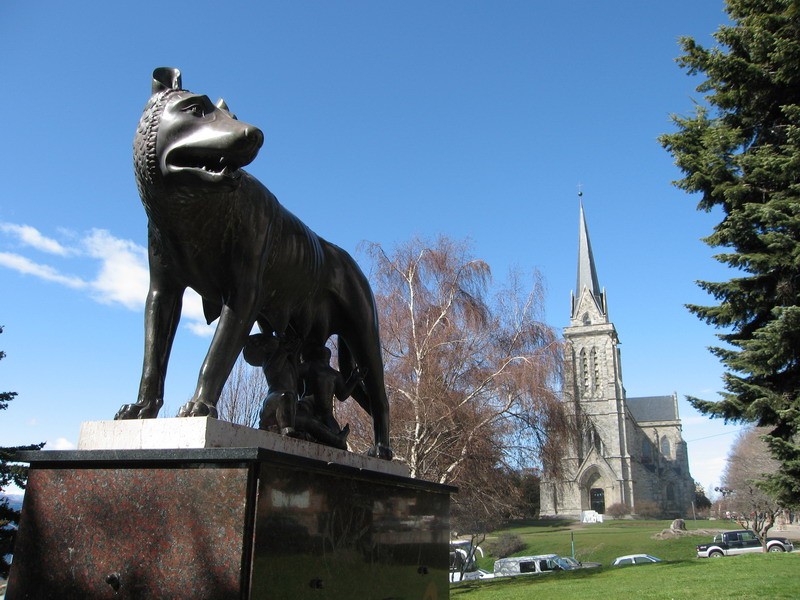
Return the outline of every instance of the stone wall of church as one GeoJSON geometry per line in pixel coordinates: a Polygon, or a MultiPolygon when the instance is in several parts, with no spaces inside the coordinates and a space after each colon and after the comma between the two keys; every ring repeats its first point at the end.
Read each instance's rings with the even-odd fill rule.
{"type": "Polygon", "coordinates": [[[626,417],[620,421],[612,408],[618,402],[613,399],[587,401],[580,405],[591,411],[592,430],[582,438],[578,448],[573,448],[564,462],[564,479],[559,482],[543,482],[541,498],[541,514],[579,518],[581,512],[592,508],[591,490],[603,490],[605,507],[618,503],[625,504],[635,515],[641,512],[662,511],[666,515],[685,518],[690,516],[694,489],[694,483],[689,473],[686,443],[682,440],[680,421],[664,422],[652,422],[639,426],[627,412],[622,401],[622,414],[626,417]]]}
{"type": "Polygon", "coordinates": [[[635,502],[633,508],[635,513],[654,509],[662,511],[669,516],[686,517],[691,514],[691,500],[693,496],[694,484],[689,473],[686,445],[682,438],[679,422],[651,422],[638,427],[635,444],[632,448],[634,471],[634,492],[635,502]]]}

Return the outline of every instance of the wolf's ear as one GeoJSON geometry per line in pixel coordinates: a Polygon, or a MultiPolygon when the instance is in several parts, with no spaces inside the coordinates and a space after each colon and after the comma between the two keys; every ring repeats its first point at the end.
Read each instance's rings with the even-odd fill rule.
{"type": "Polygon", "coordinates": [[[233,119],[238,120],[235,114],[231,112],[227,104],[223,98],[221,98],[214,104],[217,108],[226,112],[233,119]]]}
{"type": "Polygon", "coordinates": [[[167,67],[160,67],[155,69],[153,73],[152,90],[152,94],[154,94],[165,91],[169,89],[181,89],[181,73],[177,68],[167,67]]]}

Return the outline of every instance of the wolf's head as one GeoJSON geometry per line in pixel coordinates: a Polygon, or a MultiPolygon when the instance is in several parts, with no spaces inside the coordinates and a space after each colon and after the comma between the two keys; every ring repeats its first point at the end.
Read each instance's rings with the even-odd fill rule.
{"type": "Polygon", "coordinates": [[[146,188],[160,182],[166,185],[193,186],[216,186],[235,187],[241,175],[240,168],[252,162],[263,142],[263,134],[258,128],[236,119],[221,99],[214,105],[207,96],[194,94],[181,88],[181,76],[178,69],[163,67],[155,70],[153,74],[152,95],[145,108],[134,141],[134,161],[138,184],[143,197],[146,188]]]}

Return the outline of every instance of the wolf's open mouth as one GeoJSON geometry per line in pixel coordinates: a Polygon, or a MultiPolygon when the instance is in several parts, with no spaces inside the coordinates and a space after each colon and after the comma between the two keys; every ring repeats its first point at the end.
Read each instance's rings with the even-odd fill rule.
{"type": "Polygon", "coordinates": [[[230,163],[224,156],[219,158],[218,163],[208,162],[199,162],[195,164],[187,164],[184,168],[200,169],[211,174],[227,177],[235,176],[239,171],[239,165],[230,163]]]}
{"type": "Polygon", "coordinates": [[[218,182],[224,180],[235,180],[241,177],[242,160],[234,160],[224,156],[205,156],[192,151],[184,151],[180,148],[175,148],[167,157],[166,165],[169,173],[174,174],[184,173],[195,175],[206,181],[218,182]]]}

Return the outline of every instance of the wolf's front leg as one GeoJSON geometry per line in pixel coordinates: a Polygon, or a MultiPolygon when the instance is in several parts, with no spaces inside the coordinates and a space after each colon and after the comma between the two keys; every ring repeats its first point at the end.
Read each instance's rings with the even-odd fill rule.
{"type": "Polygon", "coordinates": [[[178,413],[178,417],[204,416],[217,417],[217,405],[222,389],[253,326],[258,311],[254,302],[244,302],[244,306],[237,308],[235,304],[223,306],[219,322],[200,372],[195,392],[191,400],[181,407],[178,413]]]}
{"type": "Polygon", "coordinates": [[[155,418],[163,404],[164,384],[170,352],[181,314],[183,292],[183,288],[163,288],[151,282],[145,308],[145,339],[143,367],[137,403],[122,405],[114,419],[155,418]]]}

